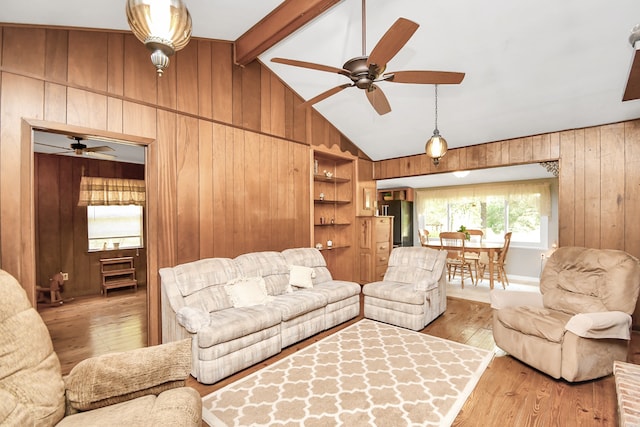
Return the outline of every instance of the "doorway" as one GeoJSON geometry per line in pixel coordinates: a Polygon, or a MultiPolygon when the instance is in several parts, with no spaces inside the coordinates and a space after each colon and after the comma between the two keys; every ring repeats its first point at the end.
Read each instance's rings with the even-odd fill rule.
{"type": "MultiPolygon", "coordinates": [[[[87,230],[87,206],[77,206],[81,176],[91,176],[146,180],[146,144],[127,140],[125,135],[111,135],[107,138],[97,130],[32,128],[33,183],[35,240],[35,274],[36,284],[46,283],[53,273],[62,272],[66,275],[65,288],[61,296],[66,313],[76,313],[74,333],[79,335],[75,338],[67,333],[65,339],[67,345],[99,338],[100,333],[92,338],[85,335],[96,333],[95,318],[103,318],[112,331],[122,327],[137,329],[138,346],[148,345],[149,320],[147,257],[147,233],[143,232],[142,243],[139,247],[121,247],[114,245],[96,250],[89,250],[87,230]],[[130,257],[134,260],[138,287],[109,290],[107,295],[103,295],[100,258],[130,257]],[[108,320],[115,307],[119,321],[108,320]],[[121,302],[133,298],[136,307],[121,302]],[[87,309],[88,305],[102,308],[98,309],[87,309]],[[102,309],[109,315],[100,315],[102,309]],[[82,134],[81,141],[75,138],[82,134]]],[[[95,346],[96,353],[129,350],[132,344],[130,339],[123,348],[108,346],[95,346]]],[[[45,302],[37,307],[48,311],[47,318],[56,307],[45,302]]],[[[146,206],[142,211],[143,231],[147,223],[146,206]]]]}

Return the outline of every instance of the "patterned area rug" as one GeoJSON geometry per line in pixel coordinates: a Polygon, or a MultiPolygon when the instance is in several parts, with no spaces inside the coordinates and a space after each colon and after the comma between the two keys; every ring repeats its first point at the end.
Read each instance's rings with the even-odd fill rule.
{"type": "Polygon", "coordinates": [[[204,397],[203,402],[203,419],[211,426],[271,426],[275,425],[308,426],[450,426],[493,357],[492,352],[367,319],[364,319],[261,370],[204,397]]]}

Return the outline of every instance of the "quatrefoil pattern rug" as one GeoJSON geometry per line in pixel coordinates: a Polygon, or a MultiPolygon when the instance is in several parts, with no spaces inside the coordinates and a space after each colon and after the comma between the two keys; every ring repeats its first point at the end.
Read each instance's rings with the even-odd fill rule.
{"type": "Polygon", "coordinates": [[[236,382],[208,395],[203,398],[203,418],[211,426],[448,426],[452,423],[493,357],[492,352],[367,319],[364,319],[236,382]]]}

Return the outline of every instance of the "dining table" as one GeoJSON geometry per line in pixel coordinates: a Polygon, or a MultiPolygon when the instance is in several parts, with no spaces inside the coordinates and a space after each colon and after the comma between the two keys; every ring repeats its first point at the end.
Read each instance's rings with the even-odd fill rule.
{"type": "MultiPolygon", "coordinates": [[[[486,252],[489,260],[495,260],[500,251],[503,247],[505,243],[497,242],[490,242],[466,241],[464,246],[465,251],[479,253],[486,252]]],[[[444,242],[443,246],[439,237],[430,237],[421,245],[430,248],[454,251],[463,249],[460,245],[454,245],[444,242]]],[[[489,279],[490,289],[494,289],[494,262],[488,262],[489,270],[489,279]]]]}

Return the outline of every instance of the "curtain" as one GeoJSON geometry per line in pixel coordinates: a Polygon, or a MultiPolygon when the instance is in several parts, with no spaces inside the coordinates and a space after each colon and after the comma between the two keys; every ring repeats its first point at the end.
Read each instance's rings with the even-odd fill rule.
{"type": "Polygon", "coordinates": [[[551,211],[550,180],[545,179],[543,180],[534,180],[494,183],[456,186],[421,189],[415,189],[416,199],[416,204],[418,212],[424,212],[430,200],[447,200],[467,198],[504,197],[508,199],[518,198],[524,195],[536,194],[540,194],[539,204],[536,208],[541,216],[551,216],[551,211]]]}
{"type": "Polygon", "coordinates": [[[81,179],[78,206],[109,205],[132,205],[145,206],[145,184],[144,180],[127,179],[117,178],[87,177],[83,176],[81,179]]]}

